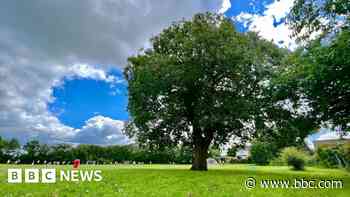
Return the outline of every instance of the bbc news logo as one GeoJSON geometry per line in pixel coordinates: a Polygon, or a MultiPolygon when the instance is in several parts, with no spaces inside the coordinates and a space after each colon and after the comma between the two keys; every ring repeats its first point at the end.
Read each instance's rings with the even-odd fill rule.
{"type": "Polygon", "coordinates": [[[98,182],[102,180],[102,174],[101,170],[60,170],[56,171],[56,169],[23,169],[25,170],[19,169],[8,169],[8,183],[56,183],[57,180],[61,181],[84,182],[90,182],[94,181],[98,182]],[[56,175],[58,171],[58,178],[56,175]]]}

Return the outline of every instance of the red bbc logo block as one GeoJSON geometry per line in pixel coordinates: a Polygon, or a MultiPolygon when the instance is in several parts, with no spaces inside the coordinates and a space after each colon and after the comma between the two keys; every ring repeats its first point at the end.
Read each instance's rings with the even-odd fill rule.
{"type": "Polygon", "coordinates": [[[79,159],[75,159],[73,162],[73,168],[76,169],[80,166],[80,160],[79,159]]]}

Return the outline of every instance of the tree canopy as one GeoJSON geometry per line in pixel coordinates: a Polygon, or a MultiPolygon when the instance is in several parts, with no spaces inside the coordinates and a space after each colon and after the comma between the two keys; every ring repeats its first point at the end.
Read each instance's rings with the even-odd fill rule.
{"type": "Polygon", "coordinates": [[[309,40],[311,34],[317,32],[324,36],[331,32],[336,33],[342,29],[346,29],[350,28],[350,5],[349,0],[295,0],[287,21],[288,21],[293,31],[293,35],[301,40],[309,40]]]}
{"type": "Polygon", "coordinates": [[[254,33],[240,33],[235,30],[232,21],[220,15],[207,13],[195,15],[191,21],[182,21],[175,23],[151,39],[152,47],[135,56],[129,58],[129,63],[125,70],[125,75],[129,85],[129,109],[132,119],[127,128],[128,134],[137,139],[139,143],[158,148],[180,144],[190,145],[193,149],[192,170],[207,170],[206,160],[209,144],[224,144],[233,136],[238,136],[243,140],[249,138],[258,130],[263,130],[267,127],[274,128],[279,124],[273,124],[273,118],[286,121],[291,117],[294,121],[292,112],[288,112],[280,105],[275,105],[277,101],[272,93],[274,89],[270,83],[288,52],[267,41],[260,38],[254,33]]]}
{"type": "Polygon", "coordinates": [[[336,38],[326,45],[322,43],[321,39],[311,42],[307,49],[301,49],[297,51],[290,58],[294,65],[294,68],[283,74],[288,79],[285,83],[286,89],[290,88],[290,91],[301,93],[302,97],[310,108],[313,116],[318,119],[319,123],[328,122],[335,126],[341,126],[343,130],[349,130],[350,114],[350,31],[342,31],[336,38]]]}
{"type": "Polygon", "coordinates": [[[315,40],[307,42],[305,46],[297,50],[289,59],[292,66],[284,73],[283,77],[287,80],[283,82],[286,90],[289,89],[289,94],[299,94],[308,106],[313,117],[317,119],[319,123],[329,123],[335,126],[340,126],[343,131],[350,129],[350,45],[350,5],[348,0],[326,0],[322,1],[302,0],[297,0],[290,15],[290,23],[296,35],[303,39],[311,33],[318,31],[322,32],[315,40]]]}

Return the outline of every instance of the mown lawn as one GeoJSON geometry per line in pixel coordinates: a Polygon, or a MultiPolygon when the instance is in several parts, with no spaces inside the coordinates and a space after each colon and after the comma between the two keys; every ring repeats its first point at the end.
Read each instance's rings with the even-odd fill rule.
{"type": "MultiPolygon", "coordinates": [[[[305,171],[301,172],[293,171],[284,166],[278,167],[269,166],[263,167],[251,165],[235,165],[211,166],[209,171],[205,172],[193,172],[188,170],[190,166],[184,165],[120,165],[110,165],[86,166],[82,165],[79,170],[92,169],[97,169],[102,170],[103,181],[99,182],[57,182],[53,184],[47,184],[39,183],[31,184],[27,183],[15,184],[7,183],[7,168],[34,168],[30,165],[0,165],[0,196],[31,196],[35,197],[44,196],[72,196],[76,197],[81,196],[95,196],[99,197],[106,196],[154,196],[159,197],[168,196],[199,197],[208,196],[212,197],[223,196],[267,196],[271,197],[276,196],[314,196],[319,197],[324,196],[337,197],[343,196],[350,197],[350,174],[342,170],[314,168],[309,167],[305,171]],[[293,182],[295,178],[307,180],[343,180],[343,189],[301,189],[291,188],[267,189],[261,188],[259,182],[263,179],[287,179],[293,182]],[[254,177],[257,181],[256,188],[252,189],[245,188],[245,180],[249,177],[254,177]]],[[[56,169],[71,169],[71,166],[55,166],[56,169]]],[[[36,168],[45,166],[33,166],[36,168]]]]}

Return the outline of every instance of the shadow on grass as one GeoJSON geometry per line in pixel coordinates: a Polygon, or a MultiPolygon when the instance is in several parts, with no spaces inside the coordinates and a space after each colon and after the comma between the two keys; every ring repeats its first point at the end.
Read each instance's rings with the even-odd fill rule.
{"type": "Polygon", "coordinates": [[[249,176],[274,176],[281,177],[285,176],[292,177],[305,177],[322,178],[339,177],[350,178],[350,174],[344,170],[332,169],[327,169],[310,167],[303,171],[296,171],[286,166],[263,166],[247,165],[244,167],[240,165],[237,169],[233,164],[231,168],[218,168],[210,169],[207,171],[191,171],[190,168],[178,168],[171,166],[168,169],[163,166],[158,168],[156,167],[149,168],[145,167],[144,168],[140,167],[120,168],[108,168],[111,170],[124,171],[128,172],[135,171],[135,173],[139,173],[143,172],[147,173],[164,174],[168,175],[169,174],[175,175],[180,173],[183,174],[201,175],[202,174],[208,176],[249,176]]]}

